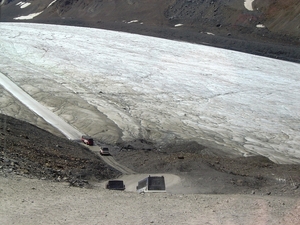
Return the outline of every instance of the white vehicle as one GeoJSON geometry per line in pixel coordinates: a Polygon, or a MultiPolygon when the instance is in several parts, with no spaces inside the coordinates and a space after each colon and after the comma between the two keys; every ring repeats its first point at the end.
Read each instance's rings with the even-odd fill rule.
{"type": "Polygon", "coordinates": [[[110,155],[109,150],[107,147],[100,147],[100,154],[103,155],[110,155]]]}
{"type": "Polygon", "coordinates": [[[149,175],[150,176],[138,182],[138,186],[136,188],[139,193],[146,192],[166,192],[165,181],[163,176],[152,176],[152,177],[149,175]]]}

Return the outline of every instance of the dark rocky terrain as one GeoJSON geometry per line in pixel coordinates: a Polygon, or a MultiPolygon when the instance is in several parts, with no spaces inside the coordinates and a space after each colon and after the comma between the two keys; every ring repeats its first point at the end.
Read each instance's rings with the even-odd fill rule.
{"type": "Polygon", "coordinates": [[[45,179],[56,181],[63,181],[68,182],[73,186],[88,186],[90,180],[103,180],[120,175],[120,172],[108,166],[98,157],[88,149],[78,143],[54,135],[35,126],[2,114],[0,116],[0,129],[1,133],[0,148],[0,173],[6,176],[16,174],[32,178],[45,179]]]}
{"type": "MultiPolygon", "coordinates": [[[[209,45],[251,53],[296,62],[300,62],[299,16],[300,4],[298,0],[255,0],[253,6],[256,10],[248,11],[241,0],[217,0],[211,1],[201,0],[120,0],[116,1],[112,0],[58,0],[49,7],[47,7],[52,0],[27,0],[31,5],[22,9],[16,5],[20,0],[5,0],[1,10],[1,21],[15,21],[14,17],[44,11],[32,20],[25,20],[21,22],[49,23],[92,27],[117,30],[197,43],[205,43],[209,45]],[[260,23],[266,25],[265,29],[259,29],[255,26],[260,23]],[[205,32],[210,32],[215,35],[209,35],[205,32]],[[176,28],[176,24],[184,24],[176,28]],[[128,23],[134,20],[139,22],[128,23]]],[[[168,172],[186,176],[194,180],[192,186],[203,186],[203,193],[256,193],[295,196],[299,196],[300,176],[300,165],[278,165],[263,157],[235,158],[227,157],[222,154],[216,154],[216,150],[193,143],[176,144],[159,149],[152,144],[141,140],[131,143],[119,143],[115,148],[113,153],[116,160],[135,171],[142,173],[168,172]],[[206,179],[200,181],[199,176],[206,179]]],[[[94,180],[98,181],[119,176],[119,172],[108,166],[98,157],[78,143],[61,138],[22,121],[0,114],[0,170],[2,175],[7,176],[15,174],[42,179],[50,179],[56,181],[68,181],[71,185],[80,186],[88,186],[89,181],[94,180]]]]}

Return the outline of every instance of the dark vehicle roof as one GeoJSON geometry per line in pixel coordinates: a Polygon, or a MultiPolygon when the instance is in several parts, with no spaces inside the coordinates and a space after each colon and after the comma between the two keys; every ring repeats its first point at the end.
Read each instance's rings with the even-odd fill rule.
{"type": "Polygon", "coordinates": [[[137,189],[144,188],[146,186],[148,186],[148,190],[166,190],[164,176],[152,176],[148,175],[150,176],[138,182],[138,184],[137,189]]]}
{"type": "Polygon", "coordinates": [[[122,183],[123,185],[123,180],[111,180],[107,182],[110,184],[111,183],[122,183]]]}
{"type": "Polygon", "coordinates": [[[151,190],[164,190],[166,189],[165,184],[164,178],[163,176],[161,177],[150,177],[149,175],[148,180],[148,189],[151,190]]]}
{"type": "Polygon", "coordinates": [[[108,180],[109,189],[125,189],[125,186],[123,181],[121,180],[110,180],[109,182],[108,180]]]}

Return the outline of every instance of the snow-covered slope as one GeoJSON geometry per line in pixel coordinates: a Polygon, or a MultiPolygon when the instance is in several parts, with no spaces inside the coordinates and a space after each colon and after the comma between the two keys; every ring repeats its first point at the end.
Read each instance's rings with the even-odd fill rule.
{"type": "MultiPolygon", "coordinates": [[[[194,141],[245,155],[262,154],[277,162],[300,162],[300,99],[299,64],[276,60],[222,49],[125,33],[87,28],[35,24],[9,23],[1,23],[0,28],[0,72],[7,75],[18,84],[27,81],[33,86],[35,81],[48,80],[43,92],[67,88],[69,92],[80,97],[96,107],[117,125],[123,132],[122,140],[146,139],[162,144],[182,140],[194,141]]],[[[55,91],[63,100],[65,96],[63,92],[55,91]]]]}

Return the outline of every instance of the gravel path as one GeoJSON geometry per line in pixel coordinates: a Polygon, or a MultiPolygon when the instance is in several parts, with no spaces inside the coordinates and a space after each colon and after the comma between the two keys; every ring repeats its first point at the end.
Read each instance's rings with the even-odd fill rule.
{"type": "Polygon", "coordinates": [[[202,195],[192,194],[188,195],[174,194],[140,194],[129,192],[107,191],[100,186],[90,189],[86,189],[70,187],[64,183],[56,183],[15,176],[10,178],[0,177],[1,188],[0,191],[0,203],[1,207],[0,216],[0,223],[3,224],[240,224],[290,224],[292,225],[299,224],[300,218],[300,202],[299,198],[295,198],[264,196],[234,195],[202,195]]]}

